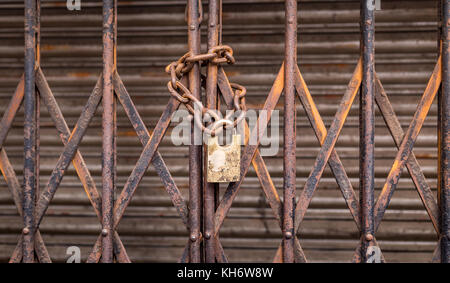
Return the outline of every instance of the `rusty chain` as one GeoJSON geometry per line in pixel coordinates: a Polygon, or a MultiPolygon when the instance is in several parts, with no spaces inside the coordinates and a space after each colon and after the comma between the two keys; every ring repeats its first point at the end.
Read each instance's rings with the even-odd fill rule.
{"type": "Polygon", "coordinates": [[[190,52],[188,52],[175,61],[166,66],[165,70],[170,76],[170,80],[167,84],[168,89],[170,94],[180,102],[184,104],[190,113],[190,118],[194,118],[195,124],[204,132],[209,135],[214,136],[218,134],[225,128],[234,128],[241,122],[245,115],[246,108],[245,101],[246,88],[236,83],[229,83],[233,90],[233,102],[234,110],[228,113],[223,119],[230,120],[235,111],[241,111],[240,115],[236,118],[234,122],[228,125],[222,124],[219,127],[217,123],[221,119],[215,110],[204,107],[201,101],[192,95],[190,91],[180,80],[184,74],[188,73],[193,67],[196,62],[202,66],[209,62],[213,64],[220,64],[224,63],[231,64],[235,64],[235,59],[233,55],[233,51],[231,47],[226,45],[220,45],[212,48],[206,53],[192,56],[190,52]],[[211,128],[206,128],[202,121],[202,118],[213,118],[214,122],[211,128]],[[195,115],[195,106],[200,110],[201,115],[195,115]]]}

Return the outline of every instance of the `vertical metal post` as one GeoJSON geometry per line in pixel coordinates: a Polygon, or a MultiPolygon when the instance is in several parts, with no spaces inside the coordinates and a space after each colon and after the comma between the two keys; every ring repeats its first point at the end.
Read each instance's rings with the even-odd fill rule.
{"type": "Polygon", "coordinates": [[[284,194],[283,232],[284,234],[283,247],[283,262],[292,263],[294,260],[294,251],[293,253],[295,235],[294,234],[294,227],[296,179],[296,119],[295,96],[295,88],[294,84],[295,76],[295,69],[297,62],[297,0],[285,0],[285,70],[284,93],[285,97],[284,108],[284,194]]]}
{"type": "Polygon", "coordinates": [[[441,263],[450,263],[450,172],[449,168],[450,164],[450,84],[449,61],[450,36],[449,32],[450,18],[450,0],[442,0],[442,33],[442,85],[440,103],[440,168],[439,172],[440,176],[440,187],[439,191],[441,215],[441,263]]]}
{"type": "Polygon", "coordinates": [[[115,139],[114,133],[115,123],[113,83],[112,79],[114,68],[114,9],[113,0],[104,0],[103,3],[103,95],[102,99],[103,111],[102,126],[103,132],[102,177],[102,252],[101,262],[110,264],[113,260],[113,213],[114,191],[115,153],[114,149],[115,139]]]}
{"type": "Polygon", "coordinates": [[[363,61],[363,75],[360,96],[360,188],[361,214],[361,222],[362,242],[361,256],[362,262],[366,262],[366,252],[368,247],[373,239],[374,231],[374,95],[375,91],[374,70],[375,55],[374,42],[375,31],[374,6],[371,0],[363,0],[361,3],[361,49],[363,61]]]}
{"type": "MultiPolygon", "coordinates": [[[[201,261],[200,242],[201,244],[201,214],[202,192],[202,145],[195,145],[196,138],[194,128],[194,121],[192,121],[191,128],[191,144],[189,147],[189,204],[190,212],[189,216],[190,230],[190,262],[196,263],[201,261]]],[[[196,0],[188,0],[187,25],[188,23],[188,41],[189,51],[192,56],[199,54],[201,50],[200,41],[200,1],[196,0]]],[[[200,67],[197,61],[189,74],[189,88],[191,92],[196,98],[201,99],[200,67]]],[[[197,108],[195,115],[202,115],[197,108]]]]}
{"type": "MultiPolygon", "coordinates": [[[[207,183],[205,177],[204,206],[204,211],[203,218],[204,216],[205,262],[210,263],[215,262],[215,244],[214,229],[215,199],[216,193],[219,189],[219,183],[207,183]]],[[[209,0],[208,25],[208,39],[207,46],[208,50],[218,45],[219,41],[219,32],[220,26],[219,21],[220,5],[219,0],[209,0]]],[[[206,90],[206,107],[210,109],[217,109],[217,73],[218,69],[216,64],[209,62],[207,71],[206,90]]],[[[206,169],[207,164],[205,164],[206,169]]]]}
{"type": "Polygon", "coordinates": [[[36,37],[36,0],[25,0],[25,63],[24,70],[25,74],[24,97],[24,172],[23,215],[24,219],[23,240],[23,262],[29,263],[34,261],[34,214],[36,187],[35,171],[36,167],[36,104],[35,81],[36,37]]]}

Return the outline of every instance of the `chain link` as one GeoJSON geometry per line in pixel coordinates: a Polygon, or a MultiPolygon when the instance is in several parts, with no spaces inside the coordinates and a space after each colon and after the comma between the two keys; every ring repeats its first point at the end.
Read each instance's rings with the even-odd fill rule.
{"type": "Polygon", "coordinates": [[[240,115],[236,118],[234,122],[228,123],[216,123],[221,120],[216,110],[204,107],[200,100],[193,96],[189,89],[180,81],[183,76],[192,70],[193,66],[198,63],[202,66],[209,62],[213,64],[220,64],[224,63],[231,64],[235,64],[235,59],[233,55],[233,51],[231,47],[226,45],[220,45],[210,49],[207,53],[191,56],[190,52],[186,53],[177,60],[166,66],[165,70],[170,76],[170,81],[166,84],[170,94],[180,102],[184,104],[190,113],[190,117],[194,119],[196,125],[202,129],[202,131],[209,135],[214,136],[223,131],[223,128],[235,128],[242,120],[245,116],[246,107],[245,100],[246,88],[236,83],[229,83],[233,91],[233,104],[234,110],[228,113],[223,120],[230,120],[236,111],[241,111],[240,115]],[[204,127],[203,118],[214,119],[213,126],[210,128],[204,127]],[[196,108],[200,111],[201,115],[195,115],[196,108]]]}

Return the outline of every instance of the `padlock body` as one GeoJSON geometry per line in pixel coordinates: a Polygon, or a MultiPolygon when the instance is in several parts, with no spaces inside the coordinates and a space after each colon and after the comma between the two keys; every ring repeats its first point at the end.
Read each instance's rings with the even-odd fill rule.
{"type": "Polygon", "coordinates": [[[218,142],[218,137],[211,137],[208,139],[207,152],[207,182],[214,183],[224,183],[235,182],[239,181],[240,177],[240,157],[241,153],[240,140],[240,135],[233,135],[232,142],[230,145],[220,146],[218,142]]]}

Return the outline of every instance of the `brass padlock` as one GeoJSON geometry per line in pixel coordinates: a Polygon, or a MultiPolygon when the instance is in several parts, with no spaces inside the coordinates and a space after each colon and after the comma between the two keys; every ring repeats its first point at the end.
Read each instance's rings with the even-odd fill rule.
{"type": "Polygon", "coordinates": [[[219,145],[217,136],[211,137],[208,139],[207,150],[207,182],[213,183],[232,182],[237,182],[240,178],[240,157],[241,153],[240,142],[240,135],[233,134],[232,138],[232,142],[230,145],[222,146],[219,145]]]}

